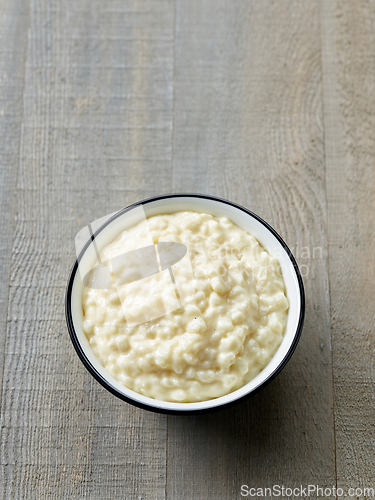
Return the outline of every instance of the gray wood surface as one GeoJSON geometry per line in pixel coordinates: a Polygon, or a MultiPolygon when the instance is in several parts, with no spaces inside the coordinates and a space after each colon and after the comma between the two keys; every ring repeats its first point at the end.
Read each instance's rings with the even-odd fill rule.
{"type": "Polygon", "coordinates": [[[2,237],[0,241],[0,438],[0,499],[144,499],[193,500],[241,498],[241,484],[258,487],[311,485],[350,487],[374,486],[374,350],[372,301],[374,285],[374,204],[375,2],[360,0],[204,0],[0,0],[0,200],[2,237]],[[74,238],[80,227],[133,202],[157,194],[185,191],[209,193],[227,198],[250,208],[271,223],[291,247],[304,275],[307,302],[305,327],[297,350],[286,368],[269,386],[243,405],[207,416],[169,417],[136,409],[109,395],[83,368],[69,340],[64,317],[64,296],[67,277],[74,258],[74,238]]]}
{"type": "Polygon", "coordinates": [[[375,283],[374,251],[375,247],[375,172],[374,168],[375,150],[374,134],[375,116],[375,2],[352,1],[335,3],[323,3],[322,16],[322,25],[324,36],[323,52],[326,150],[326,171],[328,214],[329,272],[331,295],[331,309],[336,430],[337,474],[338,485],[344,489],[354,485],[362,488],[375,485],[375,432],[374,419],[375,381],[374,301],[375,283]]]}
{"type": "MultiPolygon", "coordinates": [[[[0,162],[0,203],[1,225],[0,252],[0,333],[0,387],[2,387],[3,365],[6,336],[8,303],[9,291],[9,281],[13,242],[16,199],[16,186],[21,142],[21,131],[23,112],[23,103],[22,99],[24,86],[28,20],[28,2],[21,0],[4,0],[0,5],[0,162]]],[[[0,391],[0,402],[1,404],[2,391],[0,391]]]]}

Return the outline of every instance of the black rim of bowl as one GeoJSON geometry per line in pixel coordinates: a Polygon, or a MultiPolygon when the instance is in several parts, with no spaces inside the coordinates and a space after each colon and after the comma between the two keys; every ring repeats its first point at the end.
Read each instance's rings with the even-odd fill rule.
{"type": "MultiPolygon", "coordinates": [[[[71,340],[76,351],[80,359],[86,368],[95,379],[105,388],[111,393],[124,401],[140,408],[159,413],[179,415],[188,415],[201,414],[221,410],[237,404],[251,397],[263,388],[279,374],[286,365],[294,352],[300,338],[303,326],[305,310],[305,296],[302,278],[298,267],[294,257],[286,244],[280,236],[270,225],[257,215],[249,210],[233,202],[217,197],[209,195],[193,193],[179,193],[177,194],[169,194],[148,198],[135,203],[121,210],[108,219],[103,225],[98,228],[82,249],[71,270],[66,291],[65,308],[67,325],[71,340]],[[267,228],[279,242],[285,250],[294,268],[298,282],[301,302],[299,319],[296,331],[291,346],[281,362],[269,376],[257,387],[248,393],[234,400],[218,405],[212,407],[192,410],[182,408],[178,410],[159,407],[157,400],[149,405],[133,399],[120,392],[99,373],[91,363],[80,344],[73,323],[71,304],[72,290],[79,263],[90,244],[100,232],[114,220],[135,207],[164,199],[175,198],[185,198],[183,197],[206,199],[222,203],[236,208],[244,212],[255,219],[267,228]]],[[[211,402],[215,402],[214,398],[211,402]]]]}

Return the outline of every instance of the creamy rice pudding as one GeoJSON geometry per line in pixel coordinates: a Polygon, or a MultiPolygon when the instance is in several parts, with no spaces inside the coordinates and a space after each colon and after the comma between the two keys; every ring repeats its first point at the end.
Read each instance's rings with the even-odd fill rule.
{"type": "Polygon", "coordinates": [[[223,396],[243,386],[263,370],[275,354],[282,341],[287,321],[289,306],[281,270],[277,258],[269,254],[254,237],[227,219],[189,211],[151,217],[124,231],[100,253],[101,264],[91,272],[83,292],[83,329],[94,353],[108,373],[126,387],[148,397],[169,402],[199,402],[223,396]],[[134,265],[126,267],[121,257],[144,248],[142,269],[150,264],[145,255],[155,251],[159,268],[158,272],[144,277],[134,265]],[[174,242],[186,247],[185,255],[167,269],[162,267],[161,242],[174,242]]]}

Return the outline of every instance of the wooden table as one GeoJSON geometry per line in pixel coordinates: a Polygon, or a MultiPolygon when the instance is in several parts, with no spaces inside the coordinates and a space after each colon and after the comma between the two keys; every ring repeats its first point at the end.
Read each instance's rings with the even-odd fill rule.
{"type": "Polygon", "coordinates": [[[257,487],[313,485],[342,488],[347,497],[349,488],[375,487],[374,363],[375,201],[375,1],[366,0],[0,0],[0,190],[1,224],[0,255],[0,352],[1,400],[0,489],[3,499],[129,499],[224,500],[241,498],[241,486],[257,487]],[[134,202],[158,194],[186,191],[215,194],[246,206],[271,223],[294,251],[304,277],[307,299],[305,329],[294,356],[280,376],[248,402],[222,412],[198,417],[164,416],[137,409],[113,397],[86,372],[70,342],[64,318],[64,295],[68,273],[74,259],[74,238],[81,226],[134,202]]]}

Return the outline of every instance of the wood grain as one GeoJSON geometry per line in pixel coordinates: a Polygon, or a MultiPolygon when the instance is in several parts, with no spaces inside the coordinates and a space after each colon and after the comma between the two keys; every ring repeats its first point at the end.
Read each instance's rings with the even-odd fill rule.
{"type": "Polygon", "coordinates": [[[155,0],[118,2],[85,1],[69,2],[33,0],[31,4],[23,109],[21,160],[18,170],[16,218],[10,280],[9,312],[3,386],[1,460],[3,471],[2,490],[5,498],[61,499],[66,498],[164,498],[166,461],[166,417],[139,410],[117,400],[94,381],[80,362],[69,340],[64,317],[64,294],[69,269],[74,260],[74,234],[85,224],[121,208],[138,199],[171,189],[171,143],[173,96],[173,35],[174,7],[172,2],[155,0]]]}
{"type": "Polygon", "coordinates": [[[207,192],[228,198],[253,210],[272,224],[292,247],[304,272],[307,298],[306,323],[297,351],[285,370],[272,384],[247,403],[217,414],[183,419],[173,417],[168,418],[168,443],[167,498],[229,499],[239,497],[242,483],[254,488],[274,485],[321,484],[335,485],[335,456],[327,256],[324,152],[322,120],[322,82],[319,10],[318,2],[212,1],[177,2],[176,39],[174,154],[174,189],[207,192]]]}
{"type": "Polygon", "coordinates": [[[375,3],[362,1],[322,2],[323,55],[326,147],[330,290],[334,364],[337,464],[338,486],[346,490],[350,487],[372,487],[375,480],[374,459],[375,449],[374,404],[375,387],[373,299],[375,290],[375,269],[373,256],[375,248],[375,172],[374,168],[375,148],[374,136],[375,114],[375,3]]]}
{"type": "MultiPolygon", "coordinates": [[[[19,161],[22,116],[23,108],[24,73],[27,45],[27,36],[29,21],[29,2],[25,0],[14,1],[3,0],[0,4],[0,201],[1,227],[0,250],[0,387],[2,387],[3,365],[6,337],[9,284],[9,279],[12,251],[16,196],[16,186],[19,161]]],[[[0,390],[0,405],[2,395],[0,390]]]]}

